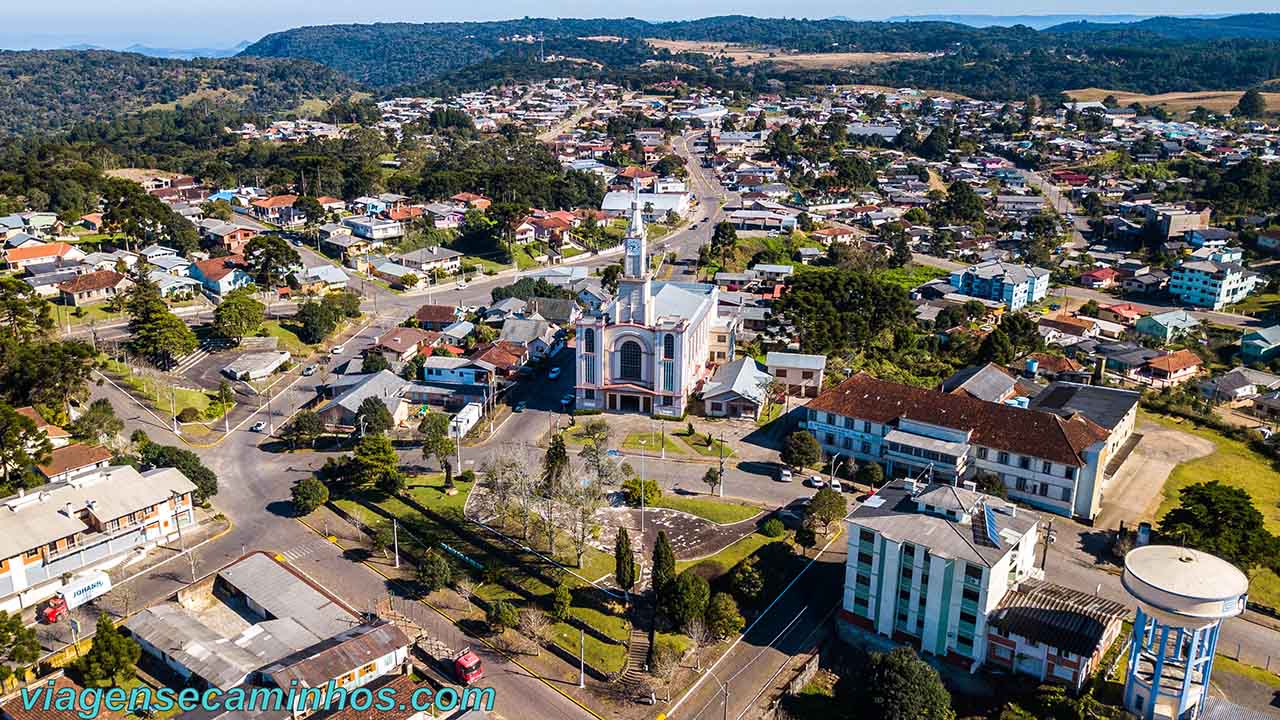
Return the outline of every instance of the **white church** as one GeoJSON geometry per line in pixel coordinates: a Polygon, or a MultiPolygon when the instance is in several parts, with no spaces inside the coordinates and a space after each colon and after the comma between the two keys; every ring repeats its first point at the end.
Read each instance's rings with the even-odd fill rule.
{"type": "Polygon", "coordinates": [[[623,268],[615,298],[594,314],[581,317],[576,326],[576,408],[680,417],[689,409],[691,396],[716,365],[733,360],[736,318],[719,314],[718,288],[710,284],[653,282],[644,223],[638,200],[633,200],[625,245],[623,268]]]}

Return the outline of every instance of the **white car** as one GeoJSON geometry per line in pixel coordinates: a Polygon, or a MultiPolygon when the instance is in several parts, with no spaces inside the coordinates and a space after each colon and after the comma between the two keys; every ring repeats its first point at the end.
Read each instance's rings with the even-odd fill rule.
{"type": "Polygon", "coordinates": [[[785,467],[779,468],[778,477],[778,481],[788,483],[792,481],[792,474],[790,469],[785,467]]]}
{"type": "Polygon", "coordinates": [[[345,349],[345,345],[338,345],[333,347],[330,351],[332,355],[339,355],[343,353],[345,349]]]}
{"type": "Polygon", "coordinates": [[[825,487],[826,483],[821,476],[815,474],[810,476],[807,481],[807,484],[811,487],[819,489],[825,487]]]}
{"type": "Polygon", "coordinates": [[[251,431],[257,433],[263,432],[266,427],[266,423],[263,421],[258,421],[251,426],[251,431]]]}
{"type": "Polygon", "coordinates": [[[840,479],[833,479],[830,483],[831,489],[838,493],[843,492],[843,488],[840,479]]]}
{"type": "Polygon", "coordinates": [[[317,367],[313,364],[305,367],[302,372],[302,376],[310,376],[314,375],[317,371],[317,367]]]}

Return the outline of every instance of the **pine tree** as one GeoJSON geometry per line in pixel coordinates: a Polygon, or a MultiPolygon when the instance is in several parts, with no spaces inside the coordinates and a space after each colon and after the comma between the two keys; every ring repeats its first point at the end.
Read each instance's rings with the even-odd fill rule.
{"type": "Polygon", "coordinates": [[[628,533],[625,527],[618,530],[615,546],[615,579],[619,587],[628,593],[635,583],[635,561],[628,533]]]}
{"type": "Polygon", "coordinates": [[[102,612],[98,620],[91,648],[80,661],[80,668],[87,685],[114,685],[133,678],[141,652],[140,647],[137,642],[121,634],[107,614],[102,612]]]}
{"type": "Polygon", "coordinates": [[[676,564],[673,550],[665,532],[660,529],[654,548],[652,566],[652,585],[657,606],[661,606],[676,577],[676,564]]]}

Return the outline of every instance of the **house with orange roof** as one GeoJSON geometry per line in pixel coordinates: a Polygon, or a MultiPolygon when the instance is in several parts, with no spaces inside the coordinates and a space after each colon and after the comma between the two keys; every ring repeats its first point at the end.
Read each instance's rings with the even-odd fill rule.
{"type": "Polygon", "coordinates": [[[50,423],[32,406],[26,406],[15,409],[18,413],[27,417],[35,423],[38,430],[44,433],[54,448],[66,447],[71,441],[71,434],[61,427],[50,423]]]}
{"type": "Polygon", "coordinates": [[[485,210],[493,203],[490,199],[484,196],[466,192],[460,192],[450,197],[450,201],[463,204],[471,208],[481,210],[485,210]]]}
{"type": "Polygon", "coordinates": [[[1098,313],[1099,319],[1115,322],[1127,325],[1132,325],[1146,313],[1138,306],[1132,303],[1120,303],[1101,306],[1098,313]]]}
{"type": "Polygon", "coordinates": [[[125,292],[133,283],[127,276],[113,270],[101,270],[80,275],[57,285],[63,304],[75,307],[81,307],[111,300],[125,292]]]}
{"type": "Polygon", "coordinates": [[[191,267],[191,277],[200,282],[207,292],[220,297],[237,288],[253,284],[253,279],[249,272],[249,267],[243,255],[233,255],[196,262],[191,267]]]}
{"type": "Polygon", "coordinates": [[[287,226],[305,222],[305,218],[301,212],[294,210],[293,205],[299,199],[297,195],[287,194],[252,200],[250,209],[253,215],[263,221],[283,226],[287,226]]]}
{"type": "Polygon", "coordinates": [[[27,244],[20,247],[11,248],[5,251],[5,259],[7,266],[11,269],[22,270],[33,265],[39,265],[61,261],[75,261],[82,260],[87,256],[84,252],[69,243],[61,242],[55,242],[44,244],[27,244]]]}
{"type": "Polygon", "coordinates": [[[1199,356],[1189,350],[1181,349],[1176,351],[1150,359],[1130,372],[1128,377],[1133,380],[1157,388],[1168,388],[1180,385],[1192,379],[1200,372],[1203,364],[1199,356]]]}

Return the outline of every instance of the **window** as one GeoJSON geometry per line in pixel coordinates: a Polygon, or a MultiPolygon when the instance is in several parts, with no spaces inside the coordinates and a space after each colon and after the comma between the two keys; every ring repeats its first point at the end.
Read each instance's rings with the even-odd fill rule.
{"type": "Polygon", "coordinates": [[[1010,458],[1009,453],[1001,451],[998,455],[997,459],[1000,464],[1009,464],[1010,458]]]}
{"type": "Polygon", "coordinates": [[[835,438],[834,434],[830,433],[825,433],[825,445],[835,445],[835,438]]]}
{"type": "Polygon", "coordinates": [[[638,342],[632,341],[626,341],[620,348],[620,375],[621,379],[642,380],[642,350],[638,342]]]}
{"type": "Polygon", "coordinates": [[[787,378],[787,370],[779,368],[775,370],[775,377],[780,378],[787,378]]]}
{"type": "Polygon", "coordinates": [[[584,389],[584,399],[591,400],[595,399],[595,389],[584,389]]]}
{"type": "Polygon", "coordinates": [[[1052,463],[1048,461],[1042,461],[1042,473],[1051,474],[1052,468],[1052,463]]]}
{"type": "Polygon", "coordinates": [[[711,403],[711,408],[712,412],[718,413],[723,411],[723,407],[722,403],[716,402],[711,403]]]}
{"type": "Polygon", "coordinates": [[[802,371],[802,379],[808,380],[813,378],[813,371],[802,371]]]}
{"type": "Polygon", "coordinates": [[[977,450],[977,457],[984,460],[988,458],[988,449],[984,447],[979,447],[977,450]]]}
{"type": "Polygon", "coordinates": [[[1038,488],[1039,495],[1043,497],[1048,497],[1049,485],[1046,483],[1041,483],[1038,488]]]}
{"type": "Polygon", "coordinates": [[[857,573],[855,579],[855,585],[865,586],[869,587],[870,583],[870,576],[862,573],[857,573]]]}
{"type": "Polygon", "coordinates": [[[966,587],[963,591],[963,599],[975,603],[977,603],[979,599],[979,592],[973,589],[966,587]]]}
{"type": "Polygon", "coordinates": [[[852,450],[852,438],[845,436],[847,437],[842,438],[842,445],[843,449],[848,450],[852,450]]]}
{"type": "Polygon", "coordinates": [[[663,358],[669,360],[674,359],[675,345],[675,339],[673,334],[667,334],[664,338],[664,353],[663,358]]]}
{"type": "Polygon", "coordinates": [[[873,543],[875,539],[875,534],[870,531],[862,528],[859,532],[859,540],[862,542],[873,543]]]}
{"type": "Polygon", "coordinates": [[[1060,487],[1061,493],[1061,500],[1070,502],[1072,494],[1072,489],[1068,487],[1060,487]]]}
{"type": "Polygon", "coordinates": [[[583,349],[584,353],[595,353],[595,333],[594,329],[588,328],[584,330],[583,337],[583,349]]]}
{"type": "Polygon", "coordinates": [[[966,579],[971,579],[980,581],[983,575],[983,571],[981,567],[971,564],[966,564],[965,571],[966,579]]]}
{"type": "Polygon", "coordinates": [[[871,423],[868,421],[863,421],[863,433],[871,433],[871,423]]]}
{"type": "Polygon", "coordinates": [[[664,396],[662,399],[662,406],[667,407],[673,406],[674,401],[673,397],[669,396],[664,396]]]}
{"type": "Polygon", "coordinates": [[[863,441],[861,444],[861,453],[865,455],[871,454],[871,444],[867,441],[863,441]]]}
{"type": "Polygon", "coordinates": [[[858,555],[858,561],[860,564],[871,565],[872,563],[872,554],[864,552],[860,552],[858,555]]]}
{"type": "Polygon", "coordinates": [[[1029,469],[1031,465],[1031,461],[1029,457],[1023,456],[1019,458],[1019,466],[1023,469],[1029,469]]]}
{"type": "Polygon", "coordinates": [[[1015,480],[1015,488],[1019,491],[1025,492],[1027,489],[1027,482],[1026,478],[1018,477],[1015,480]]]}
{"type": "Polygon", "coordinates": [[[844,417],[843,420],[843,425],[846,429],[853,430],[855,427],[855,422],[852,418],[844,417]]]}

